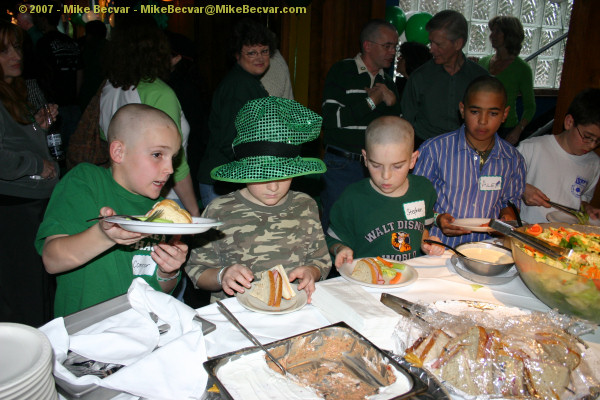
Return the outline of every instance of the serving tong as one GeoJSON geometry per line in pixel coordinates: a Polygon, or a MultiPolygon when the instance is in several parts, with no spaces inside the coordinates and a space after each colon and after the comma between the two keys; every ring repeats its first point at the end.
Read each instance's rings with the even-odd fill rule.
{"type": "Polygon", "coordinates": [[[505,235],[516,239],[552,258],[558,260],[568,258],[572,255],[573,250],[553,245],[526,233],[516,230],[510,225],[502,221],[494,219],[491,219],[489,226],[505,235]]]}
{"type": "Polygon", "coordinates": [[[552,201],[547,201],[551,206],[562,212],[570,215],[575,216],[580,224],[586,224],[589,219],[589,215],[583,210],[583,208],[578,210],[552,201]]]}

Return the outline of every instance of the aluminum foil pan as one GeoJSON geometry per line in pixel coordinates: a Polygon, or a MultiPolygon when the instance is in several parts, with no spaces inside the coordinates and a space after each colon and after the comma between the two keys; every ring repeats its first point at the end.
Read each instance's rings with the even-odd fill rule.
{"type": "MultiPolygon", "coordinates": [[[[297,379],[304,383],[306,377],[317,377],[310,380],[310,386],[317,389],[319,394],[330,393],[327,397],[332,399],[340,396],[336,392],[339,388],[340,382],[351,381],[356,389],[349,391],[355,394],[374,385],[373,379],[379,382],[388,382],[390,374],[397,377],[397,381],[407,382],[407,390],[401,394],[396,393],[385,398],[394,399],[410,398],[428,391],[428,383],[417,374],[410,371],[395,359],[375,346],[363,336],[343,322],[341,322],[268,344],[264,346],[295,376],[286,379],[297,379]],[[331,374],[325,371],[333,364],[331,374]]],[[[229,383],[223,382],[219,377],[219,370],[229,363],[234,363],[246,356],[251,357],[257,352],[261,353],[257,360],[257,367],[251,369],[258,369],[258,364],[265,365],[264,354],[258,347],[250,347],[222,355],[205,362],[204,367],[219,389],[222,399],[234,399],[228,388],[229,383]]],[[[343,398],[348,398],[349,392],[344,392],[343,398]]]]}

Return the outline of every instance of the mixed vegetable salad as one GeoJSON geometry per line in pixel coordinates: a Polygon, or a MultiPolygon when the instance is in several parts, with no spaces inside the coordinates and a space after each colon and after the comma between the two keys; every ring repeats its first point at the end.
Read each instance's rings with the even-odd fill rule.
{"type": "Polygon", "coordinates": [[[528,255],[532,256],[538,261],[561,268],[571,273],[576,274],[593,279],[600,279],[600,235],[595,233],[583,233],[570,228],[561,227],[555,228],[551,227],[544,229],[537,223],[526,229],[527,233],[554,245],[565,248],[574,250],[569,258],[559,260],[555,260],[541,253],[526,245],[521,246],[528,255]]]}
{"type": "Polygon", "coordinates": [[[538,267],[521,265],[519,271],[524,282],[538,298],[552,308],[557,308],[560,312],[574,315],[587,319],[596,323],[600,323],[600,235],[596,233],[586,233],[563,227],[548,227],[544,228],[536,224],[526,229],[527,233],[554,245],[574,250],[569,257],[557,260],[551,258],[520,242],[515,243],[524,253],[534,258],[535,261],[555,267],[551,268],[538,267]]]}

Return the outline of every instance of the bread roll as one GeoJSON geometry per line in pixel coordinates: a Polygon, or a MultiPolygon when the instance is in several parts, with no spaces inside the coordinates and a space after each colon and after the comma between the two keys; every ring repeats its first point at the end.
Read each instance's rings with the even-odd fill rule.
{"type": "Polygon", "coordinates": [[[159,218],[171,221],[174,223],[181,223],[190,224],[194,222],[189,212],[184,209],[180,208],[178,204],[174,201],[169,199],[164,199],[163,201],[157,202],[151,210],[146,213],[146,216],[149,216],[157,210],[163,210],[159,218]]]}

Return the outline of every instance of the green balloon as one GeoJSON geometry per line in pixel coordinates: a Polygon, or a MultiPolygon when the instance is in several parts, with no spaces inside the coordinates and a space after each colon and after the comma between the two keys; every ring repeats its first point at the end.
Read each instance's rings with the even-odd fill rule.
{"type": "Polygon", "coordinates": [[[385,14],[385,20],[391,23],[396,29],[399,36],[404,32],[407,22],[405,14],[401,8],[396,6],[387,6],[385,14]]]}
{"type": "Polygon", "coordinates": [[[73,25],[77,25],[84,26],[85,24],[85,23],[82,18],[83,17],[83,13],[74,13],[72,14],[71,14],[70,18],[73,25]]]}
{"type": "Polygon", "coordinates": [[[432,17],[432,15],[428,13],[424,12],[420,12],[411,16],[407,21],[405,34],[407,41],[413,41],[421,43],[425,45],[429,43],[429,39],[427,30],[425,29],[426,25],[432,17]]]}

